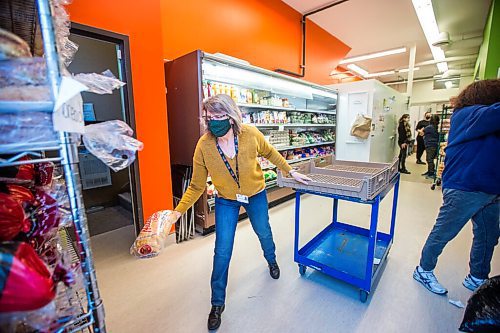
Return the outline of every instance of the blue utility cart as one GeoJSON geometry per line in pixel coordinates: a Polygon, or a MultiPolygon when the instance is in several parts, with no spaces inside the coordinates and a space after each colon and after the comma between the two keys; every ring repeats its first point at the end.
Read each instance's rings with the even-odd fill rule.
{"type": "Polygon", "coordinates": [[[351,284],[360,288],[360,300],[365,303],[393,242],[400,177],[398,171],[398,160],[396,159],[391,163],[379,163],[336,160],[334,155],[329,155],[304,163],[298,164],[296,168],[302,173],[308,175],[311,180],[306,184],[298,183],[289,175],[285,176],[278,172],[278,186],[295,188],[296,192],[294,259],[299,265],[299,271],[301,275],[305,274],[306,268],[310,267],[351,284]],[[309,194],[321,196],[333,199],[333,215],[332,222],[323,230],[299,250],[300,220],[300,206],[301,194],[309,194]],[[366,229],[344,223],[338,221],[338,207],[339,199],[358,203],[371,205],[371,213],[370,228],[366,229]],[[390,233],[377,232],[379,209],[380,203],[394,187],[394,191],[390,233]]]}
{"type": "Polygon", "coordinates": [[[365,200],[355,197],[313,191],[296,188],[295,224],[294,261],[298,263],[300,274],[304,276],[307,266],[360,288],[360,300],[365,303],[373,287],[373,283],[376,279],[387,256],[393,241],[400,179],[399,174],[396,174],[382,191],[372,199],[365,200]],[[299,250],[300,208],[301,194],[308,194],[326,197],[333,199],[333,222],[299,250]],[[338,207],[339,199],[358,203],[371,205],[370,230],[343,223],[338,221],[338,207]],[[394,188],[390,233],[388,234],[377,231],[378,224],[379,208],[381,202],[392,189],[394,188]]]}

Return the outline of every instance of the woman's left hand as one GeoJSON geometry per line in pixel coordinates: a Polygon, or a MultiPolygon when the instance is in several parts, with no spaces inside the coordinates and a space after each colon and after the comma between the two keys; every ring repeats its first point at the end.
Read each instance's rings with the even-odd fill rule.
{"type": "Polygon", "coordinates": [[[298,182],[303,184],[308,185],[308,182],[313,180],[311,179],[305,175],[295,171],[291,173],[290,172],[291,177],[298,182]]]}

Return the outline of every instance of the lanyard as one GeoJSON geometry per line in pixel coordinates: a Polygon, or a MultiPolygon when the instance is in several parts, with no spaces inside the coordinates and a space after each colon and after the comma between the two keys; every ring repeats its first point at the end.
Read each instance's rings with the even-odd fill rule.
{"type": "Polygon", "coordinates": [[[224,153],[218,143],[217,138],[216,141],[216,145],[219,153],[226,167],[230,174],[237,184],[239,189],[240,189],[239,175],[238,158],[238,140],[236,134],[234,137],[235,152],[236,166],[236,173],[234,172],[227,159],[224,153]]]}

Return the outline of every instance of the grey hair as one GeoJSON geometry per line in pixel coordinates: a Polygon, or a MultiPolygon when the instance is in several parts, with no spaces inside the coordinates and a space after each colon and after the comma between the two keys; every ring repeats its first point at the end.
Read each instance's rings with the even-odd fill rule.
{"type": "Polygon", "coordinates": [[[241,111],[238,107],[234,101],[229,95],[225,94],[219,94],[208,98],[204,100],[202,104],[202,108],[204,112],[208,112],[220,115],[226,115],[233,120],[232,128],[234,133],[237,135],[241,135],[242,125],[242,116],[241,111]]]}

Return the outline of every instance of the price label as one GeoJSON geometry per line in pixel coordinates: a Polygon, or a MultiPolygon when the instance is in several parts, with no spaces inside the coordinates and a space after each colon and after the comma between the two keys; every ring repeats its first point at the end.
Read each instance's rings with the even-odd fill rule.
{"type": "Polygon", "coordinates": [[[63,131],[84,134],[83,100],[80,93],[88,89],[86,86],[71,78],[62,77],[58,98],[55,104],[53,115],[53,119],[54,129],[57,131],[63,131]]]}

